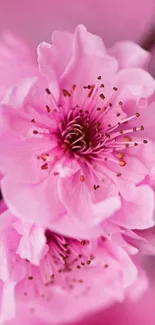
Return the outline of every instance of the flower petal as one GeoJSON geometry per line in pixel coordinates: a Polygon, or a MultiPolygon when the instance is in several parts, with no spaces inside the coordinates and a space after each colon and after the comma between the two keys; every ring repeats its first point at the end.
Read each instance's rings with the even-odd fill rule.
{"type": "MultiPolygon", "coordinates": [[[[0,136],[1,141],[0,160],[0,168],[1,172],[5,175],[6,174],[12,178],[12,179],[24,181],[28,183],[36,183],[44,179],[49,175],[49,171],[41,169],[41,167],[44,163],[44,161],[38,158],[42,154],[47,152],[51,149],[52,145],[51,141],[47,139],[39,139],[34,138],[24,139],[19,140],[16,136],[8,134],[0,136]]],[[[18,128],[18,122],[17,125],[18,128]]]]}
{"type": "MultiPolygon", "coordinates": [[[[155,88],[155,81],[151,75],[146,71],[142,69],[138,68],[127,68],[129,69],[124,69],[119,71],[116,76],[115,81],[116,86],[120,89],[121,89],[121,92],[125,91],[125,90],[129,92],[131,97],[131,95],[136,96],[139,98],[143,98],[151,96],[154,92],[155,88]]],[[[123,101],[123,96],[122,99],[123,101]]]]}
{"type": "Polygon", "coordinates": [[[80,173],[78,172],[67,178],[60,178],[58,184],[58,195],[62,204],[64,205],[69,214],[71,214],[74,219],[76,217],[80,221],[81,219],[83,223],[91,224],[92,222],[93,213],[91,201],[91,197],[89,191],[85,182],[80,181],[80,173]]]}
{"type": "Polygon", "coordinates": [[[2,102],[2,104],[7,104],[17,109],[20,109],[24,104],[27,99],[30,92],[36,83],[38,78],[37,77],[33,77],[31,78],[26,78],[21,80],[16,84],[9,89],[7,93],[2,102]]]}
{"type": "Polygon", "coordinates": [[[57,183],[56,176],[51,176],[47,179],[46,179],[39,183],[33,185],[16,182],[10,178],[5,176],[2,181],[2,190],[3,196],[9,208],[13,215],[16,215],[20,219],[24,219],[24,220],[38,223],[46,227],[54,220],[64,214],[65,211],[58,199],[57,192],[57,183]]]}
{"type": "Polygon", "coordinates": [[[4,284],[3,287],[2,299],[1,303],[0,318],[0,324],[2,324],[2,325],[7,321],[15,317],[15,295],[14,297],[15,283],[13,282],[9,282],[11,283],[4,284]],[[9,305],[8,302],[8,297],[9,299],[9,305]]]}
{"type": "MultiPolygon", "coordinates": [[[[40,225],[24,224],[23,222],[22,236],[17,250],[17,254],[19,254],[21,258],[26,259],[32,263],[34,265],[38,266],[40,262],[40,261],[43,257],[45,249],[46,239],[44,233],[44,229],[39,226],[40,225]]],[[[17,221],[16,228],[17,230],[18,228],[18,223],[20,223],[20,234],[21,232],[21,222],[17,221]]]]}
{"type": "Polygon", "coordinates": [[[122,200],[122,207],[120,211],[116,212],[115,216],[112,219],[114,223],[119,224],[119,225],[129,229],[146,229],[153,226],[154,224],[154,193],[152,189],[148,186],[143,185],[136,188],[134,198],[130,201],[128,201],[122,200]]]}
{"type": "Polygon", "coordinates": [[[40,72],[44,75],[50,80],[52,79],[52,75],[53,76],[57,78],[60,78],[65,69],[66,65],[68,65],[70,59],[72,55],[72,44],[73,36],[67,32],[63,32],[55,31],[52,36],[52,45],[48,43],[44,42],[39,45],[37,50],[38,56],[38,61],[40,72]],[[63,55],[63,59],[62,61],[62,57],[63,55]]]}
{"type": "Polygon", "coordinates": [[[151,58],[151,57],[150,53],[141,48],[139,45],[130,41],[122,41],[124,42],[119,42],[114,45],[108,52],[108,54],[115,57],[119,63],[119,68],[122,69],[126,68],[135,67],[146,68],[148,65],[151,58]]]}

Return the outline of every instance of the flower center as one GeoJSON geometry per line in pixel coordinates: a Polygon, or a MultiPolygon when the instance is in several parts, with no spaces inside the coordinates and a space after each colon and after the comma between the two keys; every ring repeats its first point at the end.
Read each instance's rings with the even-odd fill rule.
{"type": "MultiPolygon", "coordinates": [[[[56,121],[57,127],[51,131],[48,126],[47,130],[38,128],[37,123],[34,118],[30,121],[35,125],[35,129],[33,129],[33,134],[38,137],[43,136],[53,138],[58,145],[58,150],[61,150],[59,155],[53,160],[52,152],[43,152],[39,157],[44,162],[40,169],[46,170],[62,157],[63,154],[71,156],[77,159],[79,158],[89,163],[94,160],[99,162],[109,161],[119,166],[124,167],[126,164],[125,158],[126,150],[129,147],[136,146],[147,143],[147,140],[139,138],[135,142],[135,134],[144,130],[144,126],[137,123],[136,119],[140,116],[139,111],[129,117],[124,111],[123,108],[124,104],[119,97],[114,95],[120,90],[116,87],[106,89],[106,85],[98,83],[96,85],[80,86],[73,85],[70,90],[62,89],[62,93],[59,100],[59,103],[54,103],[55,107],[46,105],[46,111],[48,115],[52,114],[52,118],[56,121]]],[[[49,89],[45,89],[48,96],[52,98],[52,94],[49,89]]],[[[121,176],[120,172],[116,175],[121,176]]],[[[137,108],[141,107],[135,104],[137,108]]],[[[96,79],[100,80],[101,76],[96,79]]]]}
{"type": "Polygon", "coordinates": [[[102,135],[101,134],[101,123],[94,119],[90,112],[88,110],[80,109],[80,110],[76,108],[75,110],[70,112],[67,117],[65,121],[61,124],[61,126],[59,134],[60,141],[64,150],[77,155],[85,154],[93,152],[93,149],[100,143],[102,135]]]}

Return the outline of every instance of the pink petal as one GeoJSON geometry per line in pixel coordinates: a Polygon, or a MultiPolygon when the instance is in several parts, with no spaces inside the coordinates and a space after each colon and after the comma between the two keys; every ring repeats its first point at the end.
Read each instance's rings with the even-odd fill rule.
{"type": "Polygon", "coordinates": [[[47,227],[52,221],[64,214],[64,209],[58,199],[57,192],[57,183],[56,176],[49,176],[48,178],[37,184],[32,185],[23,183],[17,182],[8,177],[4,177],[2,181],[2,190],[3,196],[11,212],[16,216],[27,221],[39,223],[47,227]]]}
{"type": "Polygon", "coordinates": [[[129,91],[130,95],[136,96],[142,98],[148,97],[152,95],[155,89],[155,82],[154,80],[148,72],[142,69],[138,68],[127,68],[129,69],[124,69],[119,71],[114,82],[115,82],[116,86],[121,89],[122,93],[123,91],[124,90],[129,91]]]}
{"type": "Polygon", "coordinates": [[[118,195],[114,197],[110,197],[100,202],[93,205],[93,210],[95,217],[94,219],[93,217],[92,223],[97,224],[98,224],[111,216],[118,210],[121,208],[121,201],[118,195]]]}
{"type": "MultiPolygon", "coordinates": [[[[144,179],[147,174],[148,174],[148,170],[145,166],[141,161],[141,160],[131,156],[126,155],[124,159],[125,159],[126,164],[124,167],[113,165],[109,163],[109,168],[116,173],[120,172],[121,173],[121,177],[114,177],[112,178],[115,183],[119,186],[119,184],[123,181],[127,182],[129,184],[137,184],[144,179]]],[[[137,157],[139,158],[138,154],[137,157]]],[[[110,173],[109,176],[110,178],[110,173]]]]}
{"type": "MultiPolygon", "coordinates": [[[[0,220],[0,231],[2,231],[6,228],[9,227],[10,223],[11,225],[14,218],[9,211],[9,209],[8,211],[6,205],[3,204],[4,207],[6,211],[1,211],[0,220]]],[[[4,202],[2,201],[0,201],[0,202],[4,202]]]]}
{"type": "MultiPolygon", "coordinates": [[[[23,231],[21,239],[17,250],[17,255],[18,253],[21,257],[21,258],[29,260],[33,265],[39,265],[41,258],[43,258],[43,256],[45,249],[46,239],[44,233],[44,229],[37,225],[28,224],[28,225],[23,223],[23,231]]],[[[21,231],[21,226],[20,229],[21,231]]]]}
{"type": "Polygon", "coordinates": [[[114,45],[108,52],[111,56],[114,56],[117,60],[119,64],[119,68],[122,69],[126,68],[135,67],[146,68],[148,65],[151,58],[151,57],[150,53],[141,48],[140,46],[135,43],[128,41],[122,41],[124,42],[119,42],[114,45]]]}
{"type": "Polygon", "coordinates": [[[3,289],[2,298],[0,314],[0,324],[4,325],[2,324],[5,324],[3,323],[15,317],[15,299],[14,295],[15,283],[13,282],[9,282],[11,283],[4,284],[3,289]],[[9,298],[9,302],[8,304],[8,300],[9,298]]]}
{"type": "Polygon", "coordinates": [[[83,224],[84,223],[90,224],[92,221],[93,214],[91,202],[91,197],[89,191],[85,182],[81,182],[80,179],[80,174],[78,171],[77,173],[69,177],[65,178],[60,178],[58,184],[58,195],[62,204],[64,205],[64,206],[70,215],[71,214],[74,219],[76,216],[79,220],[83,220],[83,224]]]}
{"type": "Polygon", "coordinates": [[[63,235],[73,238],[78,238],[83,239],[83,238],[87,239],[96,238],[103,234],[103,230],[100,224],[99,223],[94,225],[92,219],[92,225],[90,220],[90,224],[86,223],[82,223],[80,219],[76,218],[74,218],[72,214],[66,213],[65,215],[61,217],[57,220],[56,221],[52,221],[51,225],[49,225],[49,227],[51,230],[63,235]]]}
{"type": "MultiPolygon", "coordinates": [[[[42,160],[37,158],[42,154],[47,152],[51,149],[52,145],[51,141],[46,138],[40,140],[40,138],[36,139],[36,138],[23,139],[19,140],[16,136],[8,134],[1,136],[0,164],[0,168],[3,174],[6,174],[12,178],[30,183],[36,183],[46,178],[49,174],[49,170],[42,170],[41,167],[44,163],[42,160]],[[34,150],[35,147],[35,152],[34,150]]],[[[13,126],[18,128],[18,123],[13,125],[13,126]]],[[[25,121],[26,127],[28,122],[25,121]]],[[[17,119],[16,123],[19,120],[17,119]]]]}
{"type": "Polygon", "coordinates": [[[132,200],[127,202],[128,201],[122,200],[122,207],[120,211],[116,212],[115,216],[112,219],[114,223],[119,224],[119,225],[129,229],[145,229],[153,226],[154,224],[154,193],[152,189],[147,186],[139,186],[141,187],[137,187],[134,193],[135,194],[132,200]]]}
{"type": "MultiPolygon", "coordinates": [[[[92,209],[93,213],[92,219],[87,220],[87,216],[85,214],[85,219],[81,221],[81,215],[77,215],[74,217],[72,210],[67,213],[58,220],[52,222],[50,229],[61,234],[71,237],[85,239],[96,238],[103,234],[103,226],[106,218],[108,218],[113,214],[120,208],[121,204],[120,198],[118,197],[111,197],[99,203],[93,205],[92,209]]],[[[114,229],[114,225],[112,225],[113,227],[114,229]]]]}
{"type": "Polygon", "coordinates": [[[2,102],[3,104],[7,104],[17,109],[22,108],[20,107],[25,105],[24,104],[28,98],[30,92],[36,83],[37,81],[37,77],[33,77],[31,78],[23,79],[9,89],[7,93],[2,102]]]}
{"type": "Polygon", "coordinates": [[[60,77],[64,71],[66,66],[69,62],[72,55],[72,41],[73,37],[71,34],[63,32],[55,31],[52,36],[52,45],[48,43],[44,42],[39,45],[38,48],[38,60],[40,72],[51,80],[52,75],[54,75],[54,77],[60,78],[60,77]],[[62,61],[62,57],[63,55],[63,59],[62,61]]]}
{"type": "Polygon", "coordinates": [[[73,53],[72,57],[61,78],[62,85],[69,88],[72,84],[85,85],[92,84],[96,84],[98,76],[103,76],[103,78],[108,80],[114,75],[117,70],[117,61],[113,58],[105,54],[104,46],[102,40],[98,37],[87,32],[86,28],[80,24],[75,31],[73,42],[73,53]],[[68,82],[69,79],[70,85],[68,82]]]}

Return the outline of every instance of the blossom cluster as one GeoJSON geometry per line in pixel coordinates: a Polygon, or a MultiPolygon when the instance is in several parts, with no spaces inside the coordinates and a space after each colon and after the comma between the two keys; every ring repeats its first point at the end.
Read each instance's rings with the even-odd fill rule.
{"type": "Polygon", "coordinates": [[[22,41],[7,34],[0,43],[0,164],[2,194],[0,224],[0,325],[13,318],[21,311],[50,324],[64,323],[78,318],[87,313],[107,307],[117,301],[128,299],[136,299],[147,289],[148,281],[143,266],[143,254],[155,254],[155,215],[154,211],[155,165],[155,119],[155,80],[147,71],[150,55],[136,44],[126,41],[118,43],[107,50],[102,39],[89,33],[83,25],[79,25],[73,34],[57,31],[52,34],[52,44],[44,42],[38,46],[36,57],[22,41]]]}

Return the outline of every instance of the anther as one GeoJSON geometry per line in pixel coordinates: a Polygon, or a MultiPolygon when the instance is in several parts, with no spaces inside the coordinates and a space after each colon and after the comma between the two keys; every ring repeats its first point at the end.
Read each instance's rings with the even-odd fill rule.
{"type": "Polygon", "coordinates": [[[100,97],[103,101],[105,98],[105,97],[103,93],[101,95],[100,93],[100,97]]]}
{"type": "Polygon", "coordinates": [[[31,122],[34,123],[35,123],[35,119],[32,119],[31,122]]]}
{"type": "Polygon", "coordinates": [[[33,280],[33,276],[28,276],[29,281],[30,280],[33,280]]]}
{"type": "MultiPolygon", "coordinates": [[[[92,85],[90,89],[90,92],[88,93],[88,97],[92,97],[91,96],[95,88],[95,85],[92,85]]],[[[88,89],[89,89],[89,88],[88,87],[88,89]]]]}
{"type": "Polygon", "coordinates": [[[80,181],[83,182],[85,181],[85,179],[84,175],[80,175],[80,181]]]}
{"type": "Polygon", "coordinates": [[[100,189],[99,188],[100,186],[99,185],[95,185],[93,186],[94,190],[100,189]]]}
{"type": "Polygon", "coordinates": [[[48,168],[48,164],[46,163],[42,165],[41,168],[43,170],[49,169],[48,168]]]}
{"type": "Polygon", "coordinates": [[[41,157],[42,160],[45,161],[48,159],[49,155],[50,154],[42,154],[41,157]]]}
{"type": "Polygon", "coordinates": [[[45,90],[49,96],[51,94],[51,90],[50,92],[49,88],[46,88],[45,90]]]}
{"type": "Polygon", "coordinates": [[[106,264],[105,263],[104,268],[108,268],[108,264],[106,264]]]}
{"type": "Polygon", "coordinates": [[[136,117],[140,117],[140,113],[137,112],[135,115],[136,117]]]}
{"type": "Polygon", "coordinates": [[[38,134],[38,131],[37,130],[33,130],[33,134],[38,134]]]}
{"type": "Polygon", "coordinates": [[[101,76],[97,76],[99,77],[96,79],[101,80],[101,76]]]}
{"type": "Polygon", "coordinates": [[[117,87],[113,87],[113,90],[116,91],[119,89],[117,87]]]}
{"type": "Polygon", "coordinates": [[[117,152],[117,156],[119,159],[123,159],[124,157],[124,153],[123,152],[119,152],[118,154],[117,152]]]}
{"type": "Polygon", "coordinates": [[[72,87],[72,89],[74,92],[76,88],[76,84],[75,83],[72,87]]]}
{"type": "Polygon", "coordinates": [[[149,142],[147,140],[143,140],[143,143],[146,144],[149,142]]]}
{"type": "Polygon", "coordinates": [[[125,143],[126,142],[130,142],[131,140],[131,138],[127,136],[125,137],[124,138],[125,143]]]}
{"type": "Polygon", "coordinates": [[[81,240],[81,245],[85,246],[84,245],[86,244],[86,241],[85,240],[81,240]]]}
{"type": "Polygon", "coordinates": [[[47,104],[46,106],[46,110],[49,114],[50,112],[50,108],[47,104]]]}
{"type": "Polygon", "coordinates": [[[69,90],[64,89],[62,90],[64,97],[71,97],[71,94],[67,91],[69,90]]]}
{"type": "Polygon", "coordinates": [[[126,165],[126,162],[123,160],[120,160],[119,164],[122,168],[123,167],[126,165]]]}

